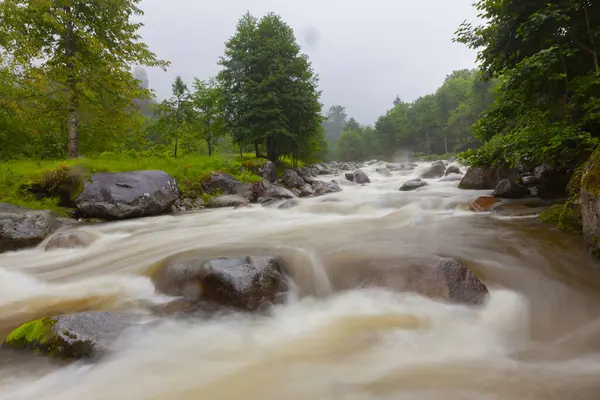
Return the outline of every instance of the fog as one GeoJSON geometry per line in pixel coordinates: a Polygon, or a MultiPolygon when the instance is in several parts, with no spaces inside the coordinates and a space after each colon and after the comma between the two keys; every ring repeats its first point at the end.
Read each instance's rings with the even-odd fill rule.
{"type": "Polygon", "coordinates": [[[472,0],[434,0],[426,1],[404,0],[359,0],[352,2],[337,0],[226,0],[216,1],[180,0],[143,0],[141,6],[145,13],[142,34],[145,41],[156,54],[172,63],[167,72],[157,69],[149,70],[150,85],[160,99],[169,96],[173,79],[179,74],[188,82],[194,77],[205,79],[215,75],[219,69],[217,62],[223,51],[225,41],[234,34],[237,21],[247,9],[256,17],[272,11],[282,16],[293,28],[304,52],[311,58],[315,72],[319,75],[323,103],[326,109],[334,103],[346,106],[348,114],[364,124],[372,123],[391,106],[397,94],[403,100],[410,101],[436,90],[442,83],[446,75],[456,69],[473,68],[476,54],[461,44],[451,42],[455,31],[463,20],[475,21],[477,12],[472,6],[472,0]]]}

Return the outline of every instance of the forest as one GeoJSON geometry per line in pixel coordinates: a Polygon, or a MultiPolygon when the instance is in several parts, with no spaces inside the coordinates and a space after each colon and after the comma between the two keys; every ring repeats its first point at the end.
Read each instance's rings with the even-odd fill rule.
{"type": "Polygon", "coordinates": [[[598,143],[600,116],[600,77],[597,44],[600,39],[600,8],[589,0],[566,0],[559,3],[479,0],[475,5],[485,23],[479,26],[462,23],[453,40],[477,51],[478,68],[451,72],[436,92],[408,102],[396,97],[373,125],[362,125],[349,115],[342,104],[323,109],[317,75],[297,41],[292,28],[273,12],[259,18],[247,13],[241,17],[219,60],[220,72],[215,77],[198,77],[187,83],[179,77],[172,83],[172,96],[159,102],[149,87],[145,67],[169,68],[169,62],[161,59],[142,42],[139,32],[140,0],[114,0],[111,5],[98,1],[35,2],[28,0],[4,0],[0,8],[0,160],[62,160],[78,158],[118,157],[174,159],[184,157],[252,154],[278,163],[284,160],[294,163],[334,159],[339,160],[392,159],[401,153],[415,156],[459,154],[467,165],[512,165],[544,162],[563,167],[582,163],[598,143]]]}

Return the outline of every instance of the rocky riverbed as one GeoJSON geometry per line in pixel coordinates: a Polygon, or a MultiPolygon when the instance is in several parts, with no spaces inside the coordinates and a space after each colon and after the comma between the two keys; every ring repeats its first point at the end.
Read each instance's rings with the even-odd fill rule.
{"type": "Polygon", "coordinates": [[[375,161],[364,163],[330,163],[275,173],[267,168],[262,182],[247,186],[220,172],[203,183],[216,194],[204,208],[194,199],[181,199],[170,177],[159,172],[91,178],[89,193],[83,187],[80,210],[101,210],[107,223],[78,223],[56,219],[49,214],[5,206],[3,210],[5,254],[0,254],[0,332],[5,340],[0,367],[0,399],[111,399],[280,398],[429,398],[586,399],[600,389],[595,378],[599,365],[596,322],[600,314],[600,269],[581,236],[560,232],[534,218],[561,198],[539,198],[539,188],[545,181],[525,182],[528,172],[469,171],[454,163],[387,163],[375,161]],[[497,190],[516,186],[523,196],[506,196],[497,190]],[[479,187],[467,190],[457,188],[469,182],[479,187]],[[104,202],[92,204],[95,194],[104,202]],[[21,234],[22,246],[13,243],[21,234]]]}

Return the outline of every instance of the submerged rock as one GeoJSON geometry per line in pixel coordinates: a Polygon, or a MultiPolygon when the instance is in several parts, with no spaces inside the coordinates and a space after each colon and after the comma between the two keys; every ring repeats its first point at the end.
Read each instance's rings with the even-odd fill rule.
{"type": "Polygon", "coordinates": [[[401,259],[372,259],[356,259],[346,262],[339,270],[339,275],[332,280],[339,290],[345,290],[360,286],[367,286],[386,287],[402,292],[415,292],[432,299],[447,302],[474,305],[481,305],[487,297],[488,290],[485,284],[473,274],[466,265],[455,259],[432,256],[430,257],[417,257],[401,259]]]}
{"type": "Polygon", "coordinates": [[[420,179],[414,179],[406,182],[401,186],[399,190],[402,191],[412,191],[428,185],[428,183],[420,179]]]}
{"type": "Polygon", "coordinates": [[[244,206],[250,204],[250,201],[243,197],[239,195],[225,195],[221,196],[215,197],[210,200],[209,206],[214,208],[233,207],[237,207],[244,206]]]}
{"type": "Polygon", "coordinates": [[[463,175],[461,174],[449,174],[439,180],[439,182],[448,182],[461,181],[463,177],[463,175]]]}
{"type": "Polygon", "coordinates": [[[472,201],[469,205],[469,210],[475,212],[486,212],[491,211],[492,207],[502,201],[498,198],[490,196],[482,196],[472,201]]]}
{"type": "Polygon", "coordinates": [[[27,323],[16,329],[6,338],[4,345],[11,348],[26,349],[43,353],[58,358],[72,360],[84,358],[98,357],[112,350],[112,346],[121,334],[128,328],[140,323],[145,317],[141,315],[129,314],[121,314],[105,312],[84,312],[69,315],[43,318],[27,323]]]}
{"type": "Polygon", "coordinates": [[[425,179],[429,179],[440,178],[444,176],[445,170],[446,169],[445,165],[443,161],[436,161],[424,172],[421,174],[420,178],[425,179]]]}
{"type": "Polygon", "coordinates": [[[122,173],[98,173],[91,176],[90,180],[86,180],[81,194],[77,197],[76,202],[79,216],[86,218],[96,218],[110,220],[125,219],[158,215],[169,212],[172,206],[179,198],[179,190],[176,182],[170,175],[163,171],[156,170],[154,171],[138,171],[122,173]]]}
{"type": "Polygon", "coordinates": [[[38,245],[57,229],[59,225],[57,221],[50,211],[33,210],[0,202],[0,252],[10,251],[38,245]]]}
{"type": "Polygon", "coordinates": [[[300,197],[309,197],[315,195],[315,190],[310,184],[306,183],[301,187],[299,189],[300,193],[300,197]]]}
{"type": "Polygon", "coordinates": [[[511,199],[520,199],[531,196],[530,190],[526,187],[512,181],[508,179],[502,179],[497,185],[495,189],[492,194],[493,197],[511,199]]]}
{"type": "Polygon", "coordinates": [[[354,181],[359,184],[364,184],[369,183],[371,182],[367,174],[360,170],[356,170],[354,173],[354,181]]]}
{"type": "Polygon", "coordinates": [[[262,304],[266,302],[272,302],[279,293],[285,290],[285,279],[278,261],[275,257],[267,256],[249,256],[247,257],[217,258],[209,259],[191,258],[169,261],[152,279],[157,290],[168,295],[182,297],[188,301],[199,301],[203,300],[250,311],[255,310],[262,304]]]}
{"type": "Polygon", "coordinates": [[[96,240],[96,236],[88,232],[82,231],[67,231],[54,234],[46,244],[45,249],[46,251],[54,249],[62,249],[83,248],[88,246],[96,240]]]}
{"type": "Polygon", "coordinates": [[[345,173],[345,177],[348,181],[353,182],[354,182],[355,177],[354,173],[350,172],[346,172],[348,173],[345,173]]]}

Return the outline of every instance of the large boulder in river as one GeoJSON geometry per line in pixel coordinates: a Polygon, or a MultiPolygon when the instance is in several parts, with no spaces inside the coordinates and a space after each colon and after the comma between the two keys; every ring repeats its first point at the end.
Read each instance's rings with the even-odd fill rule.
{"type": "Polygon", "coordinates": [[[97,173],[92,175],[89,180],[85,181],[83,190],[76,200],[78,215],[85,218],[95,218],[113,220],[152,216],[169,212],[172,206],[179,198],[179,191],[175,179],[165,172],[158,170],[149,170],[120,173],[97,173]]]}
{"type": "Polygon", "coordinates": [[[501,180],[508,179],[514,182],[518,182],[520,178],[517,170],[515,169],[490,167],[488,168],[469,168],[459,184],[458,188],[462,189],[483,190],[493,190],[501,180]]]}
{"type": "Polygon", "coordinates": [[[399,190],[402,191],[412,191],[428,185],[428,183],[420,179],[414,179],[406,182],[401,186],[399,190]]]}
{"type": "Polygon", "coordinates": [[[583,233],[586,244],[589,249],[596,257],[600,258],[600,146],[591,156],[585,165],[581,178],[580,185],[580,198],[583,228],[583,233]]]}
{"type": "Polygon", "coordinates": [[[443,161],[436,161],[425,171],[420,175],[420,178],[425,179],[429,179],[440,178],[444,176],[445,170],[446,169],[445,165],[443,161]]]}
{"type": "Polygon", "coordinates": [[[38,245],[57,229],[59,225],[57,221],[50,211],[33,210],[5,203],[0,203],[0,252],[10,251],[38,245]]]}
{"type": "Polygon", "coordinates": [[[283,180],[287,187],[291,189],[292,188],[299,188],[306,184],[306,182],[301,178],[296,170],[292,169],[286,169],[284,172],[283,180]]]}
{"type": "Polygon", "coordinates": [[[568,197],[567,190],[567,186],[570,180],[573,175],[572,171],[562,170],[555,169],[547,165],[542,165],[535,168],[534,171],[535,186],[537,190],[538,197],[545,199],[556,199],[568,197]]]}
{"type": "Polygon", "coordinates": [[[447,176],[451,174],[458,174],[462,175],[462,173],[458,167],[454,165],[452,165],[448,167],[445,172],[445,176],[447,176]]]}
{"type": "Polygon", "coordinates": [[[309,197],[314,196],[316,192],[315,190],[310,184],[306,183],[303,186],[298,189],[300,192],[300,197],[309,197]]]}
{"type": "Polygon", "coordinates": [[[205,193],[225,195],[230,194],[242,194],[248,190],[248,186],[243,184],[229,174],[222,172],[211,172],[209,176],[202,181],[202,189],[205,193]]]}
{"type": "Polygon", "coordinates": [[[16,329],[6,338],[4,346],[11,348],[31,350],[62,359],[71,360],[86,358],[98,357],[111,351],[118,338],[128,329],[144,323],[147,317],[142,315],[132,314],[123,314],[104,312],[83,312],[68,315],[44,318],[29,322],[16,329]]]}
{"type": "Polygon", "coordinates": [[[46,251],[54,249],[62,249],[85,248],[94,242],[97,238],[94,234],[84,231],[64,231],[62,232],[58,232],[51,236],[51,237],[44,247],[46,251]]]}
{"type": "Polygon", "coordinates": [[[333,182],[314,181],[312,185],[315,191],[315,194],[318,196],[327,194],[340,192],[342,190],[340,186],[333,182]]]}
{"type": "Polygon", "coordinates": [[[266,302],[273,302],[277,296],[286,290],[286,281],[278,260],[274,257],[268,256],[250,256],[246,257],[218,258],[206,259],[190,257],[168,261],[152,278],[157,290],[168,295],[181,297],[188,301],[206,301],[220,304],[225,306],[253,311],[266,302]]]}
{"type": "Polygon", "coordinates": [[[492,194],[493,197],[509,199],[520,199],[525,198],[530,196],[530,190],[526,187],[512,181],[508,179],[502,179],[497,185],[495,189],[492,194]]]}
{"type": "Polygon", "coordinates": [[[348,181],[353,182],[354,182],[355,176],[353,172],[346,172],[345,175],[345,177],[348,181]]]}
{"type": "Polygon", "coordinates": [[[263,180],[263,181],[256,183],[252,186],[253,198],[256,199],[263,197],[265,198],[284,199],[294,198],[297,197],[295,194],[288,189],[280,185],[269,181],[263,180]]]}
{"type": "Polygon", "coordinates": [[[345,290],[360,286],[386,287],[402,292],[415,292],[427,297],[441,301],[473,305],[481,305],[487,297],[488,290],[485,284],[473,274],[466,265],[456,259],[431,256],[429,257],[406,257],[401,259],[372,257],[367,259],[358,257],[351,260],[346,260],[332,273],[335,275],[332,281],[338,290],[345,290]]]}
{"type": "Polygon", "coordinates": [[[481,196],[476,199],[469,204],[469,210],[475,212],[486,212],[491,211],[493,207],[497,204],[501,202],[500,198],[488,196],[481,196]]]}
{"type": "Polygon", "coordinates": [[[356,170],[354,173],[354,181],[359,184],[364,184],[369,183],[371,182],[369,178],[366,173],[361,170],[356,170]]]}

